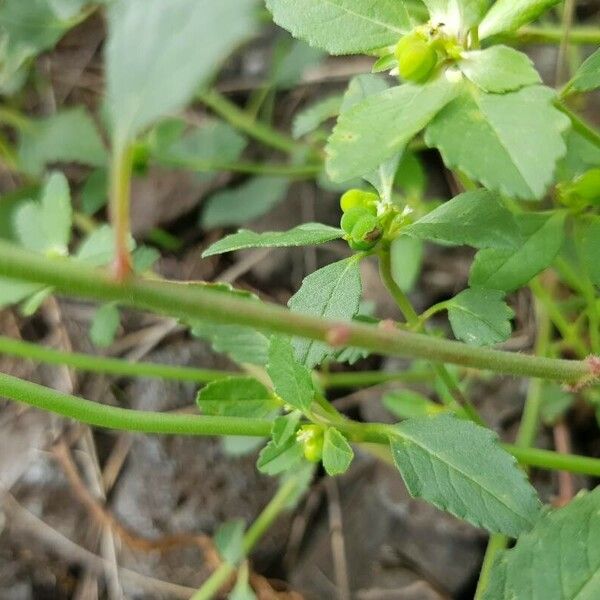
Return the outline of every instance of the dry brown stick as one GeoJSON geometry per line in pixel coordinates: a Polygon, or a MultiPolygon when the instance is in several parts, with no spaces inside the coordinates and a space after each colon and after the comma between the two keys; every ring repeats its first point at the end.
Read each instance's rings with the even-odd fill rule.
{"type": "MultiPolygon", "coordinates": [[[[576,493],[573,474],[563,471],[557,471],[558,483],[558,496],[555,503],[559,506],[564,506],[570,502],[576,493]]],[[[568,454],[572,452],[571,438],[569,429],[566,423],[562,419],[553,426],[553,434],[555,447],[556,451],[562,454],[568,454]]]]}
{"type": "Polygon", "coordinates": [[[156,550],[163,551],[178,547],[189,545],[195,545],[202,551],[207,562],[213,568],[218,566],[221,561],[212,541],[209,537],[203,534],[177,534],[164,536],[155,540],[144,538],[133,533],[124,526],[95,499],[82,481],[67,444],[61,441],[53,447],[53,453],[64,471],[74,494],[86,509],[99,524],[110,527],[117,536],[132,549],[148,552],[156,550]]]}
{"type": "Polygon", "coordinates": [[[350,600],[351,596],[350,589],[344,537],[342,513],[340,502],[339,491],[335,479],[331,478],[327,478],[325,485],[328,501],[329,524],[330,528],[332,553],[338,600],[350,600]]]}
{"type": "MultiPolygon", "coordinates": [[[[5,493],[1,499],[2,506],[9,519],[11,527],[25,531],[40,541],[52,551],[67,561],[84,566],[99,576],[104,574],[108,561],[80,546],[40,519],[18,503],[11,494],[5,493]]],[[[188,600],[195,591],[195,589],[146,576],[126,568],[119,567],[119,573],[122,578],[153,593],[162,593],[184,600],[188,600]]]]}

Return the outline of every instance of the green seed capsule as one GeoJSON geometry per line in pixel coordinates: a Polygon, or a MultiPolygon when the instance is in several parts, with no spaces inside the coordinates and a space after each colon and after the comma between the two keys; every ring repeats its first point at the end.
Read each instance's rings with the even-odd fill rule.
{"type": "Polygon", "coordinates": [[[396,47],[395,52],[398,63],[399,74],[404,80],[419,83],[427,80],[436,66],[437,62],[437,54],[428,41],[418,34],[410,34],[399,41],[396,47]]]}
{"type": "Polygon", "coordinates": [[[363,251],[368,250],[375,246],[380,237],[382,232],[379,221],[377,218],[371,215],[365,215],[358,220],[354,226],[350,235],[351,247],[355,250],[363,251]]]}
{"type": "Polygon", "coordinates": [[[363,207],[356,207],[350,209],[344,213],[341,219],[340,226],[346,233],[350,235],[354,227],[359,220],[364,217],[374,217],[369,210],[363,207]]]}
{"type": "Polygon", "coordinates": [[[372,214],[376,214],[377,208],[376,204],[379,199],[379,197],[374,193],[358,189],[351,189],[343,194],[340,199],[340,207],[344,213],[354,208],[367,208],[372,214]]]}
{"type": "Polygon", "coordinates": [[[570,191],[588,202],[592,202],[600,200],[600,169],[593,169],[588,171],[575,180],[570,191]]]}
{"type": "Polygon", "coordinates": [[[320,461],[322,457],[324,437],[323,430],[322,428],[316,425],[305,425],[299,429],[297,436],[298,441],[302,444],[304,457],[310,462],[316,463],[320,461]]]}

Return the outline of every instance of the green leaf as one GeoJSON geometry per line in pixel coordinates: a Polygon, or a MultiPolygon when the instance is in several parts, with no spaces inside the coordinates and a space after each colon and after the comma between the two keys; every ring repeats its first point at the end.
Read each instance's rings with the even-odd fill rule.
{"type": "Polygon", "coordinates": [[[551,382],[543,382],[541,394],[540,394],[542,401],[540,412],[541,419],[544,424],[551,427],[564,418],[566,414],[573,405],[575,401],[575,396],[572,392],[568,392],[559,385],[551,382]]]}
{"type": "MultiPolygon", "coordinates": [[[[114,258],[114,231],[110,225],[105,224],[96,229],[85,238],[79,247],[75,255],[76,259],[85,263],[91,266],[102,266],[110,264],[114,258]]],[[[129,238],[129,250],[135,249],[135,243],[132,237],[129,238]]]]}
{"type": "Polygon", "coordinates": [[[241,561],[245,556],[243,540],[245,531],[245,523],[241,518],[223,523],[217,530],[214,536],[214,543],[222,559],[231,565],[235,565],[241,561]]]}
{"type": "Polygon", "coordinates": [[[470,288],[458,294],[448,302],[448,315],[453,332],[456,338],[472,345],[481,346],[491,345],[505,341],[510,337],[512,329],[511,323],[514,313],[504,300],[504,292],[500,291],[481,288],[470,288]]]}
{"type": "Polygon", "coordinates": [[[87,215],[92,216],[107,204],[108,175],[106,169],[97,169],[92,171],[85,181],[80,195],[81,205],[81,210],[87,215]]]}
{"type": "Polygon", "coordinates": [[[44,287],[28,297],[22,304],[20,308],[20,311],[23,316],[28,317],[36,313],[47,297],[48,298],[53,292],[53,288],[49,287],[44,287]]]}
{"type": "Polygon", "coordinates": [[[33,120],[21,132],[18,147],[18,156],[21,167],[26,173],[37,177],[41,175],[46,164],[61,162],[73,162],[96,167],[102,166],[106,163],[107,157],[102,141],[92,120],[84,108],[79,107],[59,112],[49,117],[33,120]]]}
{"type": "Polygon", "coordinates": [[[157,163],[177,168],[183,168],[194,171],[210,172],[207,166],[213,163],[236,162],[246,147],[248,141],[229,125],[221,121],[210,119],[206,121],[200,126],[184,132],[181,121],[171,119],[164,121],[152,130],[153,137],[152,154],[157,163]]]}
{"type": "Polygon", "coordinates": [[[423,0],[429,11],[431,20],[434,25],[440,23],[444,23],[444,30],[458,36],[479,23],[485,14],[490,4],[490,0],[423,0]]]}
{"type": "Polygon", "coordinates": [[[473,86],[467,86],[465,93],[452,102],[435,118],[426,131],[426,144],[438,148],[447,167],[463,171],[470,178],[481,182],[486,188],[524,199],[539,199],[544,195],[548,186],[552,181],[558,159],[565,155],[567,149],[562,135],[570,125],[567,117],[553,106],[554,90],[540,86],[530,86],[509,94],[485,94],[473,86]]]}
{"type": "Polygon", "coordinates": [[[401,419],[407,419],[433,416],[446,410],[443,406],[434,403],[428,398],[417,392],[410,390],[401,390],[388,393],[383,396],[382,400],[383,406],[395,416],[401,419]]]}
{"type": "Polygon", "coordinates": [[[196,402],[203,413],[208,415],[262,418],[273,414],[279,407],[279,403],[265,386],[255,379],[250,377],[231,377],[209,383],[198,392],[196,402]]]}
{"type": "Polygon", "coordinates": [[[298,139],[314,131],[326,121],[338,115],[342,106],[343,97],[339,95],[334,95],[311,105],[300,112],[295,116],[292,127],[293,137],[298,139]]]}
{"type": "Polygon", "coordinates": [[[564,238],[564,232],[565,212],[558,212],[553,214],[533,213],[521,215],[517,221],[523,241],[516,249],[484,249],[477,253],[470,272],[469,284],[474,287],[484,287],[509,292],[517,289],[529,282],[533,277],[551,265],[562,246],[564,238]]]}
{"type": "Polygon", "coordinates": [[[461,194],[446,202],[403,230],[407,235],[444,243],[477,247],[513,248],[518,245],[520,238],[516,222],[512,214],[505,206],[497,194],[482,189],[461,194]]]}
{"type": "Polygon", "coordinates": [[[411,198],[420,198],[424,195],[427,185],[427,177],[422,163],[414,151],[407,150],[403,152],[399,166],[395,175],[394,185],[398,186],[403,192],[407,196],[411,198]]]}
{"type": "Polygon", "coordinates": [[[286,444],[296,433],[302,414],[300,411],[294,411],[286,415],[277,417],[273,422],[273,425],[271,433],[272,441],[277,447],[286,444]]]}
{"type": "Polygon", "coordinates": [[[377,94],[386,90],[390,87],[386,79],[381,76],[372,74],[360,74],[351,79],[344,94],[340,112],[347,112],[370,96],[377,94]]]}
{"type": "Polygon", "coordinates": [[[600,216],[595,215],[591,216],[581,217],[577,220],[574,235],[579,259],[586,274],[595,285],[600,287],[600,216]]]}
{"type": "Polygon", "coordinates": [[[541,79],[530,58],[525,54],[507,46],[497,45],[483,50],[476,50],[463,53],[458,65],[463,74],[483,91],[494,93],[503,93],[517,90],[523,87],[540,83],[541,79]]]}
{"type": "Polygon", "coordinates": [[[233,225],[240,225],[249,221],[259,218],[284,199],[289,183],[288,179],[264,176],[250,179],[239,187],[219,192],[212,196],[204,203],[200,223],[204,229],[233,225]]]}
{"type": "Polygon", "coordinates": [[[564,508],[547,511],[538,521],[532,530],[519,538],[514,548],[503,552],[494,564],[489,584],[481,600],[510,600],[514,599],[541,600],[592,600],[600,596],[600,487],[591,492],[582,492],[564,508]]]}
{"type": "Polygon", "coordinates": [[[443,76],[425,85],[404,84],[372,95],[341,114],[327,146],[327,169],[330,176],[334,181],[344,181],[370,173],[385,161],[403,149],[406,144],[429,123],[434,116],[456,96],[460,87],[443,76]]]}
{"type": "Polygon", "coordinates": [[[229,595],[229,600],[257,600],[257,597],[254,593],[249,583],[249,570],[247,562],[242,565],[238,571],[236,582],[229,595]]]}
{"type": "Polygon", "coordinates": [[[288,338],[277,336],[272,336],[269,351],[269,361],[267,367],[267,371],[273,383],[275,391],[282,399],[286,403],[301,411],[308,411],[310,407],[315,394],[311,373],[304,365],[299,363],[294,355],[294,350],[288,338]]]}
{"type": "Polygon", "coordinates": [[[194,322],[191,331],[192,335],[209,341],[216,352],[227,354],[238,364],[254,364],[262,366],[267,363],[269,340],[267,336],[251,328],[235,325],[228,325],[206,322],[194,322]]]}
{"type": "MultiPolygon", "coordinates": [[[[289,308],[295,312],[307,314],[337,321],[350,321],[357,313],[359,309],[362,290],[359,266],[355,256],[347,259],[333,263],[314,272],[304,279],[301,287],[288,303],[289,308]]],[[[319,364],[335,351],[324,343],[311,340],[296,338],[293,343],[296,354],[300,362],[310,369],[319,364]]]]}
{"type": "MultiPolygon", "coordinates": [[[[286,36],[282,45],[285,45],[287,51],[279,60],[275,57],[274,64],[269,79],[272,85],[279,89],[290,89],[300,83],[307,69],[318,67],[321,62],[325,57],[326,53],[316,48],[310,46],[299,40],[292,40],[286,36]]],[[[276,45],[274,49],[274,54],[278,54],[279,47],[276,45]]]]}
{"type": "Polygon", "coordinates": [[[365,0],[304,0],[300,3],[295,0],[266,0],[267,7],[273,15],[273,19],[278,25],[287,30],[294,36],[336,55],[368,52],[367,51],[396,43],[401,35],[412,28],[410,17],[404,3],[396,0],[379,0],[375,3],[365,0]]]}
{"type": "Polygon", "coordinates": [[[90,329],[90,338],[96,347],[102,348],[106,348],[113,343],[120,324],[120,314],[116,305],[112,303],[103,305],[95,312],[90,329]]]}
{"type": "Polygon", "coordinates": [[[481,39],[500,33],[513,31],[526,24],[534,20],[545,12],[554,5],[558,4],[560,0],[497,0],[484,18],[479,27],[479,34],[481,39]]]}
{"type": "Polygon", "coordinates": [[[303,457],[303,450],[299,443],[298,444],[294,435],[288,439],[284,444],[277,444],[273,441],[269,442],[260,453],[257,463],[257,467],[260,472],[273,476],[281,473],[285,473],[293,469],[297,468],[303,457]]]}
{"type": "Polygon", "coordinates": [[[424,250],[422,241],[418,239],[402,235],[393,240],[390,247],[390,251],[392,278],[402,291],[407,292],[411,291],[420,275],[424,250]]]}
{"type": "Polygon", "coordinates": [[[329,427],[326,431],[324,437],[322,462],[325,470],[329,476],[335,476],[345,473],[350,466],[354,457],[354,453],[346,438],[335,428],[329,427]]]}
{"type": "Polygon", "coordinates": [[[21,302],[23,300],[42,289],[44,288],[38,284],[34,284],[8,278],[2,277],[0,279],[0,308],[21,302]]]}
{"type": "Polygon", "coordinates": [[[343,237],[343,230],[318,223],[306,223],[284,232],[270,232],[258,233],[243,229],[235,234],[229,235],[213,244],[201,254],[203,258],[232,251],[254,248],[277,247],[292,247],[321,244],[343,237]]]}
{"type": "Polygon", "coordinates": [[[567,89],[572,89],[579,92],[586,92],[600,87],[600,49],[598,49],[582,64],[571,81],[567,86],[567,89]]]}
{"type": "Polygon", "coordinates": [[[18,239],[23,246],[35,252],[44,253],[53,256],[68,256],[68,246],[71,234],[72,212],[68,182],[62,173],[55,172],[48,179],[42,190],[40,202],[28,201],[19,206],[14,215],[14,225],[18,239]]]}
{"type": "Polygon", "coordinates": [[[109,34],[106,48],[107,104],[113,130],[113,136],[120,144],[135,137],[139,132],[163,115],[179,110],[190,100],[198,87],[234,48],[252,34],[254,29],[253,0],[118,0],[110,5],[108,16],[109,34]]]}
{"type": "Polygon", "coordinates": [[[422,498],[435,506],[471,523],[496,533],[501,533],[515,537],[531,528],[539,514],[540,504],[535,491],[528,482],[525,474],[518,466],[515,459],[497,444],[497,438],[494,433],[467,420],[462,420],[450,415],[441,415],[423,419],[410,419],[396,426],[397,436],[391,437],[391,448],[395,464],[399,470],[411,495],[422,498]]]}

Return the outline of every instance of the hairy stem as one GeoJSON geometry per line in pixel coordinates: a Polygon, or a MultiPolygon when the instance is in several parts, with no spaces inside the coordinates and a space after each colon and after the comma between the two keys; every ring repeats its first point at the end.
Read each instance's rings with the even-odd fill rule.
{"type": "Polygon", "coordinates": [[[126,143],[116,143],[113,152],[110,170],[110,216],[114,231],[115,239],[114,276],[117,281],[123,281],[129,277],[132,271],[132,261],[129,248],[130,230],[130,188],[132,169],[132,161],[133,155],[131,146],[126,143]]]}
{"type": "Polygon", "coordinates": [[[331,339],[331,332],[343,329],[349,346],[362,347],[380,354],[424,359],[520,376],[537,377],[573,383],[588,381],[592,373],[588,362],[544,358],[486,348],[472,347],[462,343],[401,330],[388,331],[374,326],[355,323],[343,323],[293,312],[277,305],[236,298],[217,291],[133,278],[124,282],[117,282],[101,270],[96,270],[66,259],[54,260],[23,250],[0,240],[0,276],[48,285],[67,295],[104,301],[115,301],[121,304],[165,314],[186,320],[208,320],[219,323],[244,325],[264,330],[326,342],[331,339]]]}
{"type": "Polygon", "coordinates": [[[199,383],[206,383],[239,374],[234,372],[203,369],[156,363],[139,363],[111,357],[95,356],[72,352],[61,351],[32,343],[0,336],[0,354],[5,354],[31,360],[42,363],[56,365],[65,365],[82,371],[123,376],[156,378],[179,381],[185,381],[199,383]]]}

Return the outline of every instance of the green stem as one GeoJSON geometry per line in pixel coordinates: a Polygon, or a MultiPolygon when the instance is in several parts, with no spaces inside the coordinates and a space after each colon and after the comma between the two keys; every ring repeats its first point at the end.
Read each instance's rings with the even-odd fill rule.
{"type": "Polygon", "coordinates": [[[574,131],[575,131],[588,141],[600,149],[600,133],[569,108],[563,103],[557,101],[556,107],[569,117],[574,131]]]}
{"type": "Polygon", "coordinates": [[[492,534],[489,539],[480,573],[474,600],[482,600],[484,596],[483,595],[489,583],[493,566],[495,562],[497,554],[505,549],[507,541],[505,536],[501,534],[492,534]]]}
{"type": "Polygon", "coordinates": [[[115,237],[115,244],[114,275],[117,280],[122,281],[130,276],[132,269],[132,262],[129,248],[130,230],[130,185],[131,181],[133,153],[131,144],[116,142],[113,151],[110,170],[110,215],[115,237]]]}
{"type": "Polygon", "coordinates": [[[289,154],[304,150],[305,146],[301,144],[284,134],[261,122],[256,120],[214,89],[202,91],[198,96],[200,101],[210,108],[218,115],[227,121],[234,127],[266,145],[273,148],[289,154]]]}
{"type": "MultiPolygon", "coordinates": [[[[532,44],[547,43],[556,44],[560,44],[563,37],[563,28],[559,26],[554,27],[548,26],[526,26],[514,33],[501,36],[504,39],[521,43],[532,44]]],[[[569,37],[570,44],[585,45],[596,45],[600,44],[600,28],[583,26],[581,27],[574,27],[570,30],[569,37]]]]}
{"type": "Polygon", "coordinates": [[[218,323],[244,325],[264,330],[326,342],[331,339],[331,334],[342,328],[349,346],[361,347],[385,355],[424,359],[519,376],[536,377],[574,383],[589,379],[591,372],[588,362],[545,358],[487,348],[472,347],[465,344],[398,329],[387,331],[375,326],[355,323],[343,323],[290,311],[275,304],[245,300],[216,291],[135,278],[122,282],[115,281],[104,272],[67,259],[53,260],[19,248],[0,240],[0,276],[48,285],[65,294],[102,301],[114,301],[121,304],[169,315],[189,321],[200,319],[218,323]]]}
{"type": "MultiPolygon", "coordinates": [[[[290,478],[282,484],[271,500],[246,532],[243,539],[243,548],[246,555],[250,553],[255,546],[268,530],[281,513],[285,510],[290,500],[297,491],[300,479],[290,478]]],[[[237,567],[231,563],[223,562],[211,575],[191,598],[190,600],[210,600],[220,591],[234,573],[237,567]]]]}
{"type": "Polygon", "coordinates": [[[372,386],[391,382],[408,383],[419,383],[431,381],[432,373],[431,369],[425,369],[421,370],[409,370],[401,372],[369,371],[330,373],[321,372],[318,377],[321,383],[326,389],[347,388],[356,388],[372,386]]]}
{"type": "MultiPolygon", "coordinates": [[[[115,430],[130,431],[152,434],[201,436],[221,436],[225,435],[259,437],[268,437],[273,423],[265,419],[208,416],[133,410],[104,405],[60,392],[4,374],[0,374],[0,397],[25,404],[91,425],[115,430]]],[[[551,451],[525,448],[504,444],[504,448],[516,457],[521,464],[546,469],[557,469],[577,473],[600,476],[600,460],[583,456],[561,454],[551,451]]],[[[389,444],[388,425],[372,423],[365,424],[349,421],[338,426],[354,442],[364,442],[385,445],[389,444]]]]}
{"type": "MultiPolygon", "coordinates": [[[[389,248],[385,248],[379,255],[380,274],[386,287],[396,302],[404,316],[407,322],[413,329],[417,330],[421,329],[422,324],[417,313],[406,295],[397,284],[392,276],[391,255],[389,248]]],[[[432,362],[432,367],[441,381],[444,383],[454,401],[455,406],[451,406],[452,409],[462,408],[469,417],[478,424],[483,424],[483,423],[476,410],[460,389],[455,383],[452,377],[444,365],[437,362],[432,362]]]]}
{"type": "Polygon", "coordinates": [[[296,179],[309,179],[313,178],[323,170],[322,164],[302,164],[296,165],[243,162],[226,162],[195,160],[165,159],[161,159],[161,163],[173,167],[202,172],[223,171],[285,177],[296,179]]]}
{"type": "Polygon", "coordinates": [[[42,363],[56,365],[65,365],[82,371],[122,376],[157,378],[178,381],[184,381],[198,383],[206,383],[227,377],[236,376],[235,372],[220,371],[154,363],[138,363],[116,358],[100,356],[93,356],[79,353],[62,351],[27,342],[0,336],[0,354],[5,354],[31,360],[42,363]]]}
{"type": "Polygon", "coordinates": [[[270,433],[272,423],[267,420],[171,413],[151,412],[126,409],[101,404],[66,394],[0,373],[0,396],[73,419],[86,424],[115,430],[132,431],[155,434],[198,435],[223,435],[267,437],[270,433]]]}

